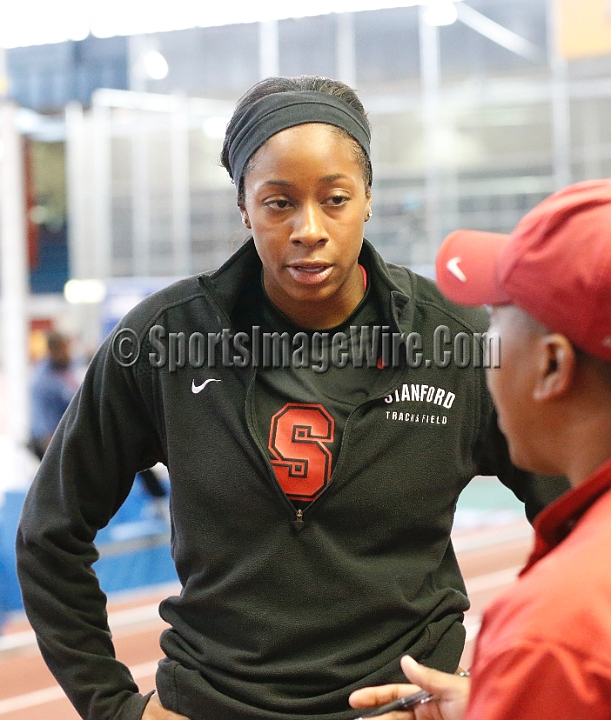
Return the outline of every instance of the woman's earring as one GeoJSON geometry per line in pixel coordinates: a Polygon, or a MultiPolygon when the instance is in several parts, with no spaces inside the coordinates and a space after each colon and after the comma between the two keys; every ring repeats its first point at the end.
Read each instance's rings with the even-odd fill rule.
{"type": "Polygon", "coordinates": [[[366,216],[366,221],[368,221],[372,216],[372,211],[373,210],[369,209],[366,216]]]}

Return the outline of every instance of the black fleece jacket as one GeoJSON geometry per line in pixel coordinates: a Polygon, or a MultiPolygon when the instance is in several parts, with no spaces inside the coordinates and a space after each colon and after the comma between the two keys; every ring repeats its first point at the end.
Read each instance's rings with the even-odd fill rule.
{"type": "MultiPolygon", "coordinates": [[[[357,687],[402,680],[398,659],[407,651],[430,666],[453,672],[465,641],[462,617],[469,604],[449,537],[458,495],[475,474],[495,474],[523,500],[530,518],[568,486],[564,480],[531,476],[512,467],[484,382],[484,370],[472,366],[388,367],[381,369],[370,399],[357,407],[347,420],[331,483],[304,512],[302,530],[295,527],[295,510],[281,490],[265,449],[254,440],[253,367],[223,368],[220,344],[216,349],[216,366],[151,367],[149,329],[161,325],[167,333],[204,334],[228,329],[247,282],[262,267],[250,240],[217,272],[181,281],[147,298],[129,313],[97,353],[49,448],[25,503],[17,542],[18,566],[25,606],[46,661],[82,717],[91,720],[138,720],[146,703],[125,666],[116,661],[106,619],[105,600],[91,567],[97,556],[93,541],[128,495],[136,472],[161,461],[167,465],[171,481],[172,551],[182,586],[181,595],[163,601],[160,614],[171,625],[160,640],[166,655],[157,672],[157,688],[163,705],[194,720],[290,720],[350,718],[347,697],[357,687]],[[125,368],[115,359],[126,358],[125,327],[142,346],[137,362],[125,368]],[[192,391],[210,377],[217,380],[198,393],[192,391]]],[[[434,328],[447,325],[452,335],[481,331],[487,322],[484,313],[454,306],[442,297],[433,283],[404,268],[386,264],[367,242],[361,256],[392,331],[421,333],[424,357],[431,358],[434,328]]]]}

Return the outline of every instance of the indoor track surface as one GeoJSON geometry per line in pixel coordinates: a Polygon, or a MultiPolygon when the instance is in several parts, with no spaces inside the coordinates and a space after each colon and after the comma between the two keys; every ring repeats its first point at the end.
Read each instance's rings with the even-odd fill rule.
{"type": "MultiPolygon", "coordinates": [[[[532,532],[526,520],[517,520],[497,526],[456,532],[453,537],[454,543],[473,606],[466,617],[467,641],[462,662],[463,667],[470,667],[475,640],[480,624],[482,611],[495,595],[513,581],[528,555],[532,542],[532,532]]],[[[23,618],[17,617],[6,626],[0,640],[0,720],[78,720],[78,716],[47,669],[33,641],[33,635],[23,618]]],[[[177,591],[175,585],[113,598],[109,606],[110,622],[119,659],[129,666],[142,692],[146,693],[154,687],[154,677],[157,661],[161,656],[157,638],[165,625],[156,612],[160,599],[177,591]]]]}

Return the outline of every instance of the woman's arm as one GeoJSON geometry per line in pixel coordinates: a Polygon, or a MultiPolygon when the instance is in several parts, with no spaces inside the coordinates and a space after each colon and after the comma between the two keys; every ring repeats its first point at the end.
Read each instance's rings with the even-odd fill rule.
{"type": "Polygon", "coordinates": [[[98,556],[94,543],[97,531],[105,526],[129,494],[135,472],[164,459],[161,444],[132,369],[121,367],[112,356],[110,340],[102,346],[92,362],[82,386],[68,408],[51,442],[25,502],[17,537],[17,562],[25,609],[37,637],[45,661],[82,717],[108,718],[114,720],[140,720],[148,698],[141,696],[127,666],[117,661],[107,621],[106,600],[92,566],[98,556]]]}

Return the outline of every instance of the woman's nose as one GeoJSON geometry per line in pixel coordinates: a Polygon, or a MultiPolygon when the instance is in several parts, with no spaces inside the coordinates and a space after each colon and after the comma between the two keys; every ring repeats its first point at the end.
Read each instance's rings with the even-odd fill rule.
{"type": "Polygon", "coordinates": [[[316,203],[305,203],[295,217],[295,222],[291,238],[292,242],[298,242],[311,247],[321,241],[326,241],[328,238],[325,222],[325,217],[323,209],[316,203]]]}

